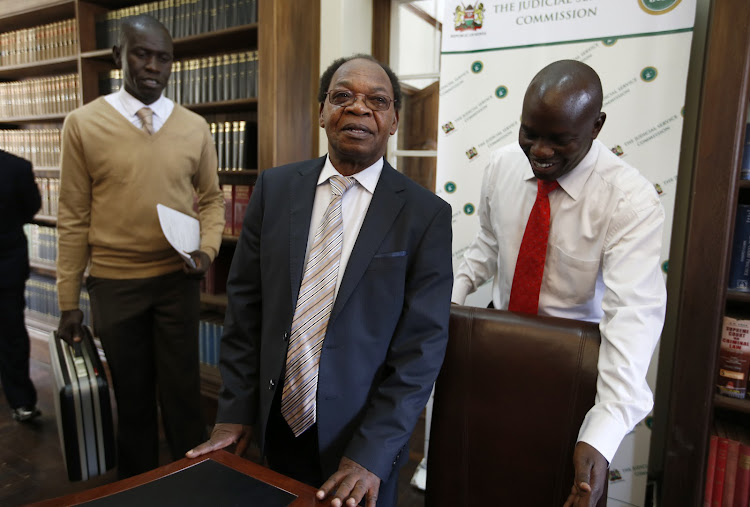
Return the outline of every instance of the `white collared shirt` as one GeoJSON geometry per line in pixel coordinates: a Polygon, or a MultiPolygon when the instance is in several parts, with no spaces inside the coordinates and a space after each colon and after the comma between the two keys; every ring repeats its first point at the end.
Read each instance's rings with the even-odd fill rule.
{"type": "Polygon", "coordinates": [[[170,116],[174,108],[174,102],[166,97],[162,94],[154,103],[147,105],[142,102],[127,92],[123,86],[118,91],[105,96],[104,99],[129,121],[138,128],[142,129],[142,120],[136,115],[137,111],[144,107],[149,107],[154,113],[152,119],[154,132],[158,132],[170,116]]]}
{"type": "MultiPolygon", "coordinates": [[[[350,256],[376,188],[384,164],[382,156],[376,163],[352,176],[358,182],[345,192],[342,199],[343,239],[341,255],[335,292],[337,294],[350,256]]],[[[305,258],[305,265],[317,230],[324,216],[332,195],[329,180],[332,175],[341,175],[333,166],[328,156],[318,180],[313,206],[305,258]]]]}
{"type": "MultiPolygon", "coordinates": [[[[539,300],[539,314],[600,323],[602,339],[599,358],[596,405],[587,413],[578,438],[590,444],[611,461],[622,439],[652,409],[653,397],[646,380],[646,373],[664,323],[666,291],[660,264],[664,211],[653,185],[636,170],[617,157],[596,139],[590,150],[577,167],[559,179],[560,188],[549,195],[551,213],[549,242],[539,300]]],[[[479,207],[480,231],[466,252],[456,272],[452,300],[462,305],[467,295],[493,277],[492,298],[496,308],[507,309],[516,262],[527,220],[536,197],[537,187],[530,163],[518,145],[514,144],[495,151],[485,172],[479,207]]]]}

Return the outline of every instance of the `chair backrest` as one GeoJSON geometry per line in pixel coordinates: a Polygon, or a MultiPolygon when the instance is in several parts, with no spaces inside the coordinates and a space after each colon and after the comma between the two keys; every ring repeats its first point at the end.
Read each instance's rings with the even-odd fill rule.
{"type": "MultiPolygon", "coordinates": [[[[595,400],[600,333],[596,324],[565,319],[518,314],[506,311],[451,305],[449,348],[436,385],[430,433],[427,473],[426,507],[497,505],[562,506],[570,491],[574,475],[572,456],[581,422],[595,400]]],[[[599,505],[606,505],[606,490],[599,505]]]]}

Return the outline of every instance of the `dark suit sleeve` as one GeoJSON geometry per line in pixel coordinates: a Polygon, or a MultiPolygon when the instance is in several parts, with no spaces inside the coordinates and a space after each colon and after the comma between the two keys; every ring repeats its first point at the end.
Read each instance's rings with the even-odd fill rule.
{"type": "Polygon", "coordinates": [[[34,176],[31,163],[22,160],[23,170],[19,172],[19,182],[20,196],[18,209],[23,223],[27,223],[31,221],[39,210],[41,206],[41,196],[37,185],[34,176]]]}
{"type": "Polygon", "coordinates": [[[447,345],[452,281],[452,250],[451,207],[444,202],[439,208],[413,253],[414,259],[407,272],[403,310],[391,340],[383,373],[370,400],[363,419],[346,448],[345,455],[385,480],[389,477],[405,448],[416,423],[428,399],[442,363],[447,345]]]}
{"type": "Polygon", "coordinates": [[[226,311],[224,329],[221,341],[220,368],[222,383],[218,403],[217,422],[244,424],[255,424],[258,414],[258,389],[261,324],[261,301],[260,238],[263,219],[263,175],[262,172],[257,181],[244,217],[242,230],[230,268],[227,283],[228,306],[226,311]]]}

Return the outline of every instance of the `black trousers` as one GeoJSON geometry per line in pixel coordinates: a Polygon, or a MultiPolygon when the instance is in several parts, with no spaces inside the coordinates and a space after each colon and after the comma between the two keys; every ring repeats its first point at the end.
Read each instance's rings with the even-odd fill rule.
{"type": "MultiPolygon", "coordinates": [[[[281,413],[280,404],[283,382],[283,375],[278,384],[269,416],[269,420],[266,428],[265,455],[271,469],[314,487],[319,488],[330,476],[323,473],[320,464],[318,441],[318,425],[314,425],[296,438],[281,413]]],[[[395,467],[387,481],[382,481],[379,489],[377,507],[393,507],[397,505],[399,467],[395,467]]],[[[365,505],[364,497],[359,505],[365,505]]]]}
{"type": "Polygon", "coordinates": [[[14,409],[23,406],[34,406],[37,401],[37,393],[29,375],[29,364],[30,346],[29,337],[25,326],[24,317],[25,300],[24,295],[24,282],[16,286],[0,288],[0,333],[0,379],[8,404],[14,409]]]}
{"type": "Polygon", "coordinates": [[[187,277],[182,271],[153,278],[118,280],[88,277],[87,284],[91,300],[93,327],[102,344],[111,373],[117,408],[118,473],[121,479],[159,467],[158,399],[166,438],[173,459],[180,459],[186,451],[205,440],[206,434],[200,411],[199,328],[199,281],[187,277]]]}

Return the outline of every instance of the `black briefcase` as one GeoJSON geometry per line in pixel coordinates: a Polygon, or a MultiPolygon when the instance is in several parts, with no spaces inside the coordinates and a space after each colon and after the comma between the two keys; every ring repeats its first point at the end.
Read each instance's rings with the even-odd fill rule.
{"type": "Polygon", "coordinates": [[[52,332],[49,340],[51,361],[54,385],[54,398],[60,442],[69,480],[74,481],[85,480],[102,474],[115,466],[115,443],[111,404],[108,382],[90,330],[84,326],[85,334],[82,340],[73,347],[57,337],[56,332],[52,332]]]}

